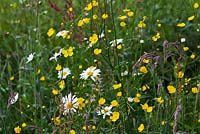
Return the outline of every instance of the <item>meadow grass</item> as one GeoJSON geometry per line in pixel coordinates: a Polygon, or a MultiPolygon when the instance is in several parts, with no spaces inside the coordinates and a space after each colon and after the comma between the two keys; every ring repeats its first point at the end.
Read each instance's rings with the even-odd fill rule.
{"type": "Polygon", "coordinates": [[[134,134],[138,133],[151,134],[200,134],[200,101],[199,97],[200,85],[200,57],[199,53],[200,45],[199,33],[200,27],[200,1],[196,0],[91,0],[78,1],[66,0],[61,1],[55,0],[42,1],[36,0],[0,0],[0,71],[0,133],[5,134],[17,133],[28,134],[51,134],[134,134]]]}

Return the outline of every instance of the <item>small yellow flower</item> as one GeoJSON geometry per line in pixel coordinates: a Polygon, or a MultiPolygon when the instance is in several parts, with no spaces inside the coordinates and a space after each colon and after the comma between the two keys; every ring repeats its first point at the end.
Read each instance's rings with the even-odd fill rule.
{"type": "Polygon", "coordinates": [[[40,79],[40,81],[45,81],[46,80],[45,76],[41,76],[40,79]]]}
{"type": "Polygon", "coordinates": [[[185,52],[189,50],[189,47],[183,47],[183,49],[185,52]]]}
{"type": "Polygon", "coordinates": [[[149,63],[149,59],[144,59],[143,62],[144,63],[148,64],[149,63]]]}
{"type": "Polygon", "coordinates": [[[148,104],[146,103],[143,105],[141,104],[143,110],[146,110],[148,108],[148,104]]]}
{"type": "Polygon", "coordinates": [[[93,34],[93,35],[89,37],[90,44],[92,44],[92,45],[97,43],[98,39],[98,38],[97,34],[93,34]]]}
{"type": "Polygon", "coordinates": [[[142,132],[144,129],[144,124],[140,124],[140,126],[138,128],[138,132],[142,132]]]}
{"type": "Polygon", "coordinates": [[[122,45],[120,43],[118,46],[117,44],[117,49],[120,49],[118,50],[122,49],[122,45]]]}
{"type": "Polygon", "coordinates": [[[93,0],[92,3],[92,4],[93,7],[97,7],[98,6],[98,2],[95,0],[93,0]]]}
{"type": "Polygon", "coordinates": [[[188,16],[188,21],[190,21],[194,20],[195,16],[193,15],[189,17],[188,16]]]}
{"type": "Polygon", "coordinates": [[[84,26],[82,25],[84,24],[83,20],[79,20],[78,23],[78,27],[84,26]]]}
{"type": "Polygon", "coordinates": [[[92,3],[89,3],[84,9],[84,10],[89,11],[92,9],[92,3]]]}
{"type": "Polygon", "coordinates": [[[166,123],[166,121],[162,121],[161,124],[163,127],[166,123]]]}
{"type": "Polygon", "coordinates": [[[108,14],[104,13],[102,16],[102,19],[107,19],[108,18],[108,14]]]}
{"type": "Polygon", "coordinates": [[[177,74],[177,78],[183,78],[184,74],[184,72],[183,71],[179,71],[177,74]]]}
{"type": "Polygon", "coordinates": [[[53,89],[52,92],[53,95],[58,95],[59,91],[57,89],[53,89]]]}
{"type": "Polygon", "coordinates": [[[122,92],[120,90],[118,93],[117,91],[117,96],[120,97],[122,96],[122,92]]]}
{"type": "Polygon", "coordinates": [[[104,99],[103,97],[99,99],[98,103],[101,105],[105,104],[106,101],[105,98],[104,99]]]}
{"type": "Polygon", "coordinates": [[[111,33],[113,31],[109,29],[109,30],[106,31],[109,33],[111,33]]]}
{"type": "Polygon", "coordinates": [[[57,63],[56,70],[59,71],[62,69],[62,66],[58,64],[57,63]]]}
{"type": "Polygon", "coordinates": [[[120,105],[118,103],[117,100],[113,100],[111,103],[112,107],[116,107],[120,105]]]}
{"type": "Polygon", "coordinates": [[[93,20],[95,20],[99,17],[95,14],[92,16],[93,20]]]}
{"type": "Polygon", "coordinates": [[[138,97],[134,97],[133,100],[135,103],[139,103],[140,102],[140,98],[138,97]]]}
{"type": "Polygon", "coordinates": [[[148,71],[146,67],[145,66],[141,66],[139,70],[141,71],[139,72],[146,74],[148,71]]]}
{"type": "Polygon", "coordinates": [[[151,88],[147,85],[143,85],[142,87],[142,91],[147,91],[145,90],[149,89],[151,88]]]}
{"type": "Polygon", "coordinates": [[[96,128],[95,124],[94,126],[93,124],[92,129],[95,130],[96,128]]]}
{"type": "Polygon", "coordinates": [[[60,117],[55,117],[56,118],[53,118],[55,126],[56,125],[60,125],[61,121],[60,117]]]}
{"type": "Polygon", "coordinates": [[[74,11],[73,10],[73,8],[71,7],[67,10],[70,12],[74,11]]]}
{"type": "Polygon", "coordinates": [[[195,4],[194,2],[193,8],[195,9],[199,8],[199,4],[196,2],[195,4]]]}
{"type": "Polygon", "coordinates": [[[149,113],[152,112],[153,108],[152,106],[148,107],[147,107],[146,111],[149,113]]]}
{"type": "Polygon", "coordinates": [[[83,18],[83,22],[86,24],[88,24],[90,22],[90,18],[83,18]]]}
{"type": "Polygon", "coordinates": [[[79,69],[82,69],[82,65],[79,65],[79,69]]]}
{"type": "Polygon", "coordinates": [[[200,117],[198,120],[198,123],[200,123],[200,117]]]}
{"type": "Polygon", "coordinates": [[[157,26],[160,27],[161,27],[161,23],[158,23],[157,26]]]}
{"type": "Polygon", "coordinates": [[[56,31],[52,28],[50,28],[47,33],[48,37],[51,37],[55,32],[56,31]]]}
{"type": "Polygon", "coordinates": [[[198,88],[197,87],[194,87],[193,86],[192,91],[194,94],[198,93],[198,88]]]}
{"type": "Polygon", "coordinates": [[[103,49],[99,49],[98,48],[94,49],[94,54],[97,55],[101,54],[102,50],[103,49]]]}
{"type": "Polygon", "coordinates": [[[130,11],[126,14],[130,17],[134,16],[134,12],[130,11]]]}
{"type": "Polygon", "coordinates": [[[172,94],[176,92],[176,88],[173,86],[169,85],[168,87],[167,85],[167,88],[170,94],[172,94]]]}
{"type": "Polygon", "coordinates": [[[192,59],[196,58],[195,57],[195,54],[193,54],[189,57],[192,59]]]}
{"type": "Polygon", "coordinates": [[[11,76],[10,79],[10,81],[13,81],[14,80],[14,76],[11,76]]]}
{"type": "Polygon", "coordinates": [[[119,16],[118,19],[123,20],[124,20],[128,17],[125,15],[121,15],[123,16],[119,16]]]}
{"type": "Polygon", "coordinates": [[[118,112],[112,112],[112,116],[110,116],[110,119],[114,122],[115,122],[119,119],[120,113],[118,112]]]}
{"type": "Polygon", "coordinates": [[[123,27],[127,26],[126,25],[126,23],[124,22],[120,22],[120,26],[123,27]]]}
{"type": "Polygon", "coordinates": [[[62,89],[65,87],[65,81],[63,80],[62,79],[59,83],[59,88],[62,89]]]}
{"type": "Polygon", "coordinates": [[[122,87],[122,84],[120,83],[118,84],[114,84],[113,87],[114,89],[118,89],[122,87]]]}
{"type": "Polygon", "coordinates": [[[183,23],[179,23],[178,22],[177,27],[185,27],[186,24],[182,22],[183,23]]]}
{"type": "Polygon", "coordinates": [[[143,21],[140,21],[138,25],[139,28],[143,28],[147,26],[146,25],[143,21]]]}
{"type": "Polygon", "coordinates": [[[75,130],[71,129],[69,132],[69,134],[76,134],[75,130]]]}
{"type": "Polygon", "coordinates": [[[157,102],[161,104],[162,103],[165,101],[161,98],[163,97],[159,97],[158,99],[157,97],[157,102]]]}
{"type": "Polygon", "coordinates": [[[21,126],[23,127],[23,128],[27,126],[28,125],[24,122],[24,124],[23,122],[21,126]]]}
{"type": "Polygon", "coordinates": [[[81,97],[80,98],[79,97],[77,101],[78,103],[78,108],[81,110],[85,107],[86,103],[85,99],[81,97]]]}
{"type": "Polygon", "coordinates": [[[18,126],[14,128],[14,130],[16,134],[20,134],[21,130],[22,129],[18,126]]]}

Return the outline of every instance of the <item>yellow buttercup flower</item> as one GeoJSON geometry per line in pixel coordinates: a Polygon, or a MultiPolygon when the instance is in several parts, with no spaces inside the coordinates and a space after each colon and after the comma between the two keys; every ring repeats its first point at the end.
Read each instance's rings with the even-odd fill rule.
{"type": "Polygon", "coordinates": [[[40,81],[45,81],[46,80],[45,76],[41,76],[40,79],[40,81]]]}
{"type": "Polygon", "coordinates": [[[24,124],[23,122],[21,126],[23,127],[23,128],[27,126],[28,125],[24,122],[24,124]]]}
{"type": "Polygon", "coordinates": [[[14,76],[11,76],[10,79],[10,81],[13,81],[14,80],[14,76]]]}
{"type": "Polygon", "coordinates": [[[92,9],[92,3],[89,3],[84,9],[84,10],[89,11],[92,9]]]}
{"type": "Polygon", "coordinates": [[[82,25],[84,24],[83,20],[79,20],[78,23],[78,27],[84,26],[82,25]]]}
{"type": "Polygon", "coordinates": [[[183,71],[179,71],[176,75],[177,75],[177,78],[183,78],[184,74],[184,72],[183,71]]]}
{"type": "Polygon", "coordinates": [[[103,97],[99,99],[98,103],[101,105],[102,105],[106,102],[105,97],[104,99],[103,97]]]}
{"type": "Polygon", "coordinates": [[[123,27],[127,26],[126,25],[126,23],[124,22],[120,22],[120,26],[123,27]]]}
{"type": "Polygon", "coordinates": [[[122,92],[120,90],[118,93],[117,91],[117,96],[120,97],[122,96],[122,92]]]}
{"type": "Polygon", "coordinates": [[[62,69],[62,66],[58,64],[57,63],[56,70],[59,71],[62,69]]]}
{"type": "Polygon", "coordinates": [[[53,89],[52,92],[53,95],[56,95],[60,92],[56,89],[53,89]]]}
{"type": "Polygon", "coordinates": [[[97,43],[98,42],[98,38],[97,34],[93,34],[93,35],[89,37],[90,44],[92,44],[92,45],[97,43]]]}
{"type": "Polygon", "coordinates": [[[138,132],[142,132],[144,129],[144,124],[140,124],[140,126],[138,128],[138,132]]]}
{"type": "Polygon", "coordinates": [[[21,132],[21,128],[18,126],[14,128],[14,130],[16,134],[20,134],[21,132]]]}
{"type": "Polygon", "coordinates": [[[134,12],[130,11],[126,14],[130,17],[134,16],[134,12]]]}
{"type": "Polygon", "coordinates": [[[114,89],[118,89],[122,87],[122,84],[120,83],[118,84],[114,84],[113,87],[114,89]]]}
{"type": "Polygon", "coordinates": [[[189,17],[188,16],[188,21],[190,21],[194,20],[195,16],[194,15],[189,17]]]}
{"type": "Polygon", "coordinates": [[[148,107],[147,107],[146,111],[149,113],[152,112],[153,108],[152,106],[148,107]]]}
{"type": "Polygon", "coordinates": [[[195,54],[193,54],[189,57],[192,59],[196,58],[195,57],[195,54]]]}
{"type": "Polygon", "coordinates": [[[110,119],[114,122],[115,122],[119,119],[120,113],[118,112],[112,112],[112,116],[110,116],[110,119]]]}
{"type": "Polygon", "coordinates": [[[161,104],[162,103],[165,101],[161,98],[163,97],[159,97],[158,99],[157,97],[157,102],[161,104]]]}
{"type": "Polygon", "coordinates": [[[51,37],[55,32],[56,31],[52,28],[50,28],[47,33],[48,37],[51,37]]]}
{"type": "Polygon", "coordinates": [[[94,49],[94,54],[97,55],[101,54],[102,50],[103,49],[99,49],[98,48],[94,49]]]}
{"type": "Polygon", "coordinates": [[[104,13],[102,16],[102,19],[107,19],[108,18],[108,14],[104,13]]]}
{"type": "Polygon", "coordinates": [[[145,66],[141,66],[139,70],[140,72],[146,74],[148,71],[146,67],[145,66]]]}
{"type": "Polygon", "coordinates": [[[197,87],[193,87],[192,89],[192,93],[194,93],[194,94],[198,93],[198,88],[197,87]]]}
{"type": "Polygon", "coordinates": [[[178,22],[177,27],[185,27],[186,24],[182,22],[183,23],[179,23],[178,22]]]}
{"type": "Polygon", "coordinates": [[[196,2],[195,4],[194,2],[193,8],[195,9],[199,8],[199,4],[196,2]]]}
{"type": "Polygon", "coordinates": [[[183,47],[183,49],[185,52],[189,50],[189,47],[183,47]]]}
{"type": "Polygon", "coordinates": [[[117,100],[113,100],[111,103],[112,107],[116,107],[120,105],[118,103],[117,100]]]}
{"type": "Polygon", "coordinates": [[[170,94],[172,94],[176,92],[176,88],[173,86],[169,85],[168,87],[167,85],[167,88],[170,94]]]}
{"type": "Polygon", "coordinates": [[[71,129],[69,132],[69,134],[76,134],[75,130],[71,129]]]}

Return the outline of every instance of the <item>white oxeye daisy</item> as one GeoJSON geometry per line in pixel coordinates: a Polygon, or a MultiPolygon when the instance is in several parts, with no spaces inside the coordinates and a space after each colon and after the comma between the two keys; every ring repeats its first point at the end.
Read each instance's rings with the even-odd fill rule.
{"type": "Polygon", "coordinates": [[[70,73],[71,75],[71,72],[69,68],[63,68],[63,70],[59,71],[58,72],[58,78],[61,79],[66,79],[66,78],[70,73]]]}
{"type": "Polygon", "coordinates": [[[67,113],[72,113],[76,112],[76,110],[78,107],[78,101],[77,103],[78,98],[74,95],[71,94],[73,93],[69,93],[67,96],[63,97],[62,98],[62,103],[63,111],[63,115],[67,115],[67,113]]]}
{"type": "Polygon", "coordinates": [[[181,38],[181,41],[182,43],[186,41],[186,39],[185,38],[181,38]]]}
{"type": "Polygon", "coordinates": [[[122,44],[123,43],[123,39],[116,39],[112,41],[110,41],[111,46],[113,47],[119,44],[122,44]]]}
{"type": "Polygon", "coordinates": [[[111,112],[112,106],[111,105],[109,106],[101,107],[103,108],[99,111],[97,111],[98,116],[99,115],[103,115],[103,119],[105,119],[106,115],[109,116],[112,114],[112,110],[111,112]]]}
{"type": "Polygon", "coordinates": [[[57,58],[59,55],[60,57],[63,49],[62,47],[57,54],[57,52],[55,53],[54,54],[52,57],[51,56],[49,60],[52,61],[50,60],[55,60],[57,63],[57,58]]]}
{"type": "Polygon", "coordinates": [[[68,36],[69,32],[70,31],[64,30],[61,31],[56,34],[56,36],[60,37],[60,36],[64,38],[66,38],[68,36]]]}
{"type": "Polygon", "coordinates": [[[93,81],[97,81],[96,80],[100,74],[101,70],[100,72],[100,69],[96,69],[96,67],[92,66],[83,71],[80,75],[81,76],[80,79],[82,79],[87,80],[89,76],[93,81]]]}
{"type": "Polygon", "coordinates": [[[128,97],[128,101],[131,102],[133,102],[133,98],[132,97],[128,97]]]}
{"type": "Polygon", "coordinates": [[[25,63],[28,63],[33,60],[35,53],[36,52],[32,53],[27,57],[27,62],[25,63]]]}

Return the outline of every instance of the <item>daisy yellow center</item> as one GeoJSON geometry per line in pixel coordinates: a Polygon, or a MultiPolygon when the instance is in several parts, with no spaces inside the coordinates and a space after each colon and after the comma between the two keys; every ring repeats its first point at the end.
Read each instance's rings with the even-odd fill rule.
{"type": "Polygon", "coordinates": [[[108,108],[104,108],[103,112],[104,111],[106,113],[110,110],[106,109],[108,108]]]}
{"type": "Polygon", "coordinates": [[[88,76],[92,76],[93,74],[93,72],[88,72],[87,74],[88,76]]]}
{"type": "Polygon", "coordinates": [[[67,108],[70,109],[74,106],[73,105],[72,102],[68,102],[66,105],[67,108]]]}
{"type": "Polygon", "coordinates": [[[63,72],[62,75],[63,76],[67,75],[67,72],[63,72]]]}

